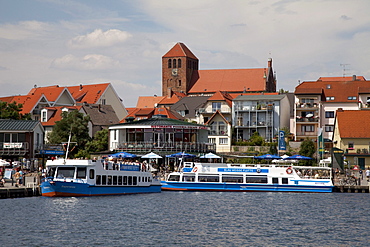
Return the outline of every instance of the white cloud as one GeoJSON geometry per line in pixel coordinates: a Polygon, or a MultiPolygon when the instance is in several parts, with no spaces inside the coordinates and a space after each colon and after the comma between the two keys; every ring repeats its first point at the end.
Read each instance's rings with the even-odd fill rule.
{"type": "Polygon", "coordinates": [[[11,24],[7,23],[7,24],[0,25],[0,38],[2,38],[12,40],[17,40],[32,39],[37,38],[43,35],[52,29],[52,26],[49,24],[44,22],[34,21],[23,21],[15,24],[11,24]]]}
{"type": "Polygon", "coordinates": [[[130,33],[116,29],[111,29],[104,32],[100,29],[97,29],[92,32],[86,35],[84,35],[78,36],[68,41],[68,46],[72,48],[85,48],[102,47],[106,47],[110,46],[124,42],[132,36],[130,33]]]}
{"type": "Polygon", "coordinates": [[[97,54],[90,54],[83,57],[77,57],[73,55],[69,54],[54,60],[51,65],[52,68],[62,69],[79,70],[106,70],[117,69],[119,66],[119,61],[118,61],[106,56],[97,54]]]}

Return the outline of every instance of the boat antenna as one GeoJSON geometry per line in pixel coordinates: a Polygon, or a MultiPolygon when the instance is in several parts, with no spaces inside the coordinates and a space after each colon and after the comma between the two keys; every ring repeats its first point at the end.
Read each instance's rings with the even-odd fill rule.
{"type": "Polygon", "coordinates": [[[71,139],[72,129],[72,125],[71,128],[68,140],[67,146],[66,153],[64,161],[65,164],[66,162],[67,157],[68,159],[69,148],[71,139]]]}

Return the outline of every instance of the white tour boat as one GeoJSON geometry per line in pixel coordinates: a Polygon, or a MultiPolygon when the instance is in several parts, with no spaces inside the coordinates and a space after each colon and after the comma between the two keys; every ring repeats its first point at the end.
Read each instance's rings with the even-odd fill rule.
{"type": "Polygon", "coordinates": [[[291,164],[237,164],[215,163],[201,163],[185,162],[184,166],[180,172],[173,172],[168,175],[166,181],[162,181],[162,190],[181,191],[220,191],[243,192],[332,192],[333,188],[331,169],[327,167],[295,166],[291,164]]]}
{"type": "Polygon", "coordinates": [[[150,193],[161,192],[161,184],[159,180],[154,179],[146,164],[132,162],[128,163],[114,163],[113,161],[93,160],[60,159],[48,160],[46,164],[47,172],[47,176],[41,184],[41,190],[42,196],[52,197],[69,196],[91,196],[116,195],[142,193],[150,193]]]}

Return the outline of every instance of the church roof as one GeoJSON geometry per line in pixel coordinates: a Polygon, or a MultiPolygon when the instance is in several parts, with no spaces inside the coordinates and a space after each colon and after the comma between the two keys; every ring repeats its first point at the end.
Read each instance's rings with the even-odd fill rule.
{"type": "Polygon", "coordinates": [[[185,44],[178,42],[180,43],[176,43],[174,47],[167,52],[163,57],[189,57],[198,60],[198,58],[189,50],[185,44]]]}
{"type": "Polygon", "coordinates": [[[207,70],[200,70],[196,73],[193,74],[193,78],[192,80],[197,82],[193,86],[188,93],[192,94],[197,93],[214,93],[217,91],[237,92],[250,91],[266,91],[266,79],[268,72],[268,68],[256,68],[254,69],[229,69],[207,70]]]}

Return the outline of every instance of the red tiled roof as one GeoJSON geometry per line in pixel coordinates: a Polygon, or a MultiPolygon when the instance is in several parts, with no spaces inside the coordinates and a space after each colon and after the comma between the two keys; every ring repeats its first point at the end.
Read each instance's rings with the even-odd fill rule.
{"type": "Polygon", "coordinates": [[[173,48],[168,51],[163,57],[189,57],[194,59],[198,59],[186,46],[185,44],[178,42],[180,43],[176,43],[173,48]]]}
{"type": "Polygon", "coordinates": [[[194,73],[192,80],[197,82],[193,86],[189,91],[189,93],[213,93],[217,91],[237,92],[250,91],[266,91],[266,77],[268,73],[268,68],[258,68],[256,69],[233,69],[211,70],[199,70],[198,73],[194,73]]]}
{"type": "MultiPolygon", "coordinates": [[[[321,77],[316,81],[322,81],[326,82],[335,81],[353,81],[353,76],[349,76],[345,77],[321,77]]],[[[362,76],[356,76],[356,81],[366,81],[366,79],[362,76]]]]}
{"type": "Polygon", "coordinates": [[[159,107],[161,108],[155,108],[153,116],[154,115],[165,115],[169,118],[174,119],[178,119],[170,110],[164,107],[159,107]]]}
{"type": "Polygon", "coordinates": [[[171,98],[165,97],[159,102],[158,103],[158,104],[163,105],[172,105],[179,101],[182,97],[180,97],[176,94],[173,94],[171,98]]]}
{"type": "Polygon", "coordinates": [[[96,104],[100,103],[98,102],[102,95],[107,89],[110,84],[111,83],[102,83],[98,84],[91,84],[87,85],[71,86],[67,87],[73,97],[76,101],[76,102],[81,103],[85,102],[89,104],[96,104]]]}
{"type": "Polygon", "coordinates": [[[18,95],[20,96],[16,96],[4,97],[0,98],[0,102],[1,101],[9,103],[7,104],[15,102],[18,104],[22,104],[22,111],[19,113],[24,114],[31,113],[31,112],[43,96],[41,95],[30,96],[28,95],[18,95]]]}
{"type": "Polygon", "coordinates": [[[370,124],[368,124],[370,117],[370,111],[366,110],[345,110],[343,111],[337,111],[336,116],[337,125],[339,129],[339,133],[342,138],[370,138],[370,124]]]}
{"type": "Polygon", "coordinates": [[[155,106],[155,104],[157,104],[166,97],[164,96],[139,96],[137,103],[136,108],[154,108],[155,106]]]}
{"type": "Polygon", "coordinates": [[[325,97],[334,97],[334,100],[330,100],[330,102],[357,102],[358,95],[360,92],[360,88],[364,88],[361,90],[365,90],[365,88],[370,88],[370,81],[359,80],[353,81],[348,80],[344,80],[336,81],[327,79],[329,78],[324,78],[324,80],[313,82],[311,81],[307,82],[303,82],[295,88],[295,94],[321,94],[325,97]],[[356,97],[356,99],[348,100],[348,97],[356,97]]]}
{"type": "Polygon", "coordinates": [[[218,91],[216,92],[209,98],[208,97],[208,101],[226,101],[227,105],[228,104],[231,108],[232,104],[233,97],[229,94],[225,92],[218,91]]]}
{"type": "Polygon", "coordinates": [[[62,119],[61,114],[62,116],[62,110],[63,108],[67,108],[72,111],[73,110],[80,110],[82,106],[60,106],[56,107],[46,107],[44,108],[54,112],[48,120],[47,122],[42,122],[40,123],[44,126],[54,126],[56,122],[61,120],[62,119]]]}
{"type": "Polygon", "coordinates": [[[42,87],[33,88],[29,91],[28,96],[32,97],[35,96],[39,96],[44,95],[48,101],[54,102],[58,99],[61,94],[65,89],[65,87],[60,87],[57,85],[54,86],[42,87]]]}

